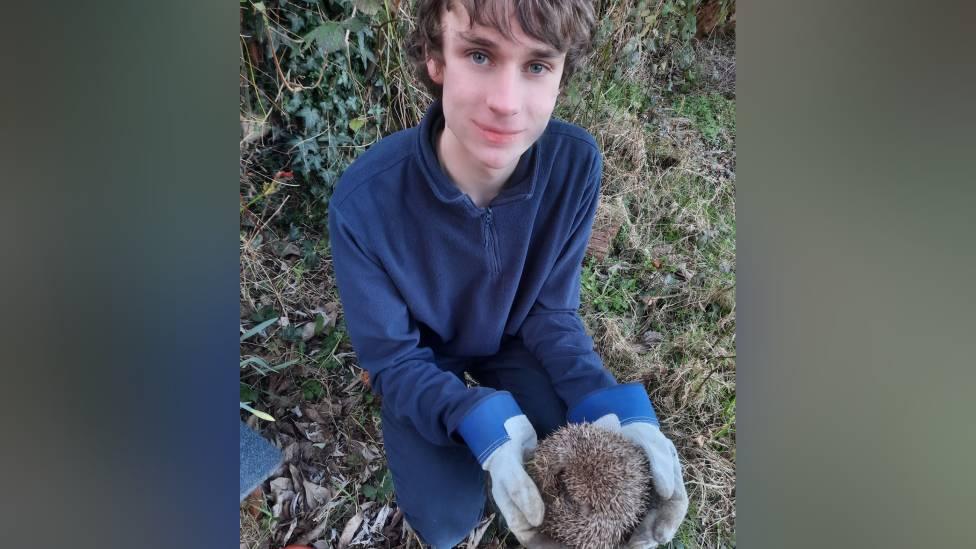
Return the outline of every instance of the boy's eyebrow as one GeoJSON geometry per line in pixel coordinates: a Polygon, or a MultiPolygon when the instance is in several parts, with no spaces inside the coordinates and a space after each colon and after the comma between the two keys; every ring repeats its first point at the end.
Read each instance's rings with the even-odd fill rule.
{"type": "MultiPolygon", "coordinates": [[[[488,38],[480,36],[474,33],[461,31],[457,33],[461,39],[471,45],[479,46],[491,50],[499,49],[495,42],[488,38]]],[[[530,51],[530,56],[534,58],[549,59],[554,59],[559,58],[562,54],[554,49],[550,48],[537,48],[530,51]]]]}
{"type": "Polygon", "coordinates": [[[469,44],[484,47],[490,49],[494,49],[498,47],[495,42],[489,39],[470,32],[462,32],[457,33],[460,38],[469,44]]]}

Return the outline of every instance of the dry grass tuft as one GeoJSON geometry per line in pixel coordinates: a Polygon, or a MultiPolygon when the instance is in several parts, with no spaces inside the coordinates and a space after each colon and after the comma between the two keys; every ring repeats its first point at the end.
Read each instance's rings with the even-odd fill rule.
{"type": "Polygon", "coordinates": [[[263,529],[257,520],[247,508],[241,506],[240,515],[240,549],[269,549],[270,535],[263,529]]]}
{"type": "Polygon", "coordinates": [[[704,90],[713,91],[731,99],[735,97],[736,79],[735,47],[734,38],[716,36],[695,43],[695,50],[697,62],[705,81],[704,90]]]}

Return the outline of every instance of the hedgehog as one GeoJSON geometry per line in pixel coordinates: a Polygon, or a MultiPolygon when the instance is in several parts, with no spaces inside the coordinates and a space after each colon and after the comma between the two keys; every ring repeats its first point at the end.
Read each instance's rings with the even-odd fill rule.
{"type": "Polygon", "coordinates": [[[540,443],[533,457],[526,465],[527,471],[540,490],[545,506],[545,516],[539,531],[571,549],[614,549],[626,541],[654,502],[648,458],[642,449],[618,433],[587,424],[570,424],[558,429],[540,443]]]}

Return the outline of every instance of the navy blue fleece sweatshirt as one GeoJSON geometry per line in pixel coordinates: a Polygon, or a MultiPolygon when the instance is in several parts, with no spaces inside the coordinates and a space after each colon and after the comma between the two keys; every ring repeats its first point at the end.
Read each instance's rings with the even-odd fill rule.
{"type": "Polygon", "coordinates": [[[618,386],[597,355],[579,317],[580,271],[599,197],[602,160],[593,138],[581,128],[552,119],[540,139],[522,156],[510,180],[485,209],[477,206],[452,183],[440,166],[431,141],[444,122],[440,104],[435,101],[419,126],[384,137],[358,158],[341,176],[329,205],[329,226],[334,268],[348,330],[362,367],[369,372],[373,389],[383,397],[386,410],[416,427],[423,437],[439,445],[465,440],[481,462],[506,437],[502,423],[521,412],[510,394],[484,387],[467,387],[458,376],[439,367],[434,357],[484,357],[496,354],[504,338],[518,337],[541,363],[569,411],[570,421],[592,420],[604,413],[616,412],[622,421],[655,421],[646,392],[638,385],[618,386]]]}

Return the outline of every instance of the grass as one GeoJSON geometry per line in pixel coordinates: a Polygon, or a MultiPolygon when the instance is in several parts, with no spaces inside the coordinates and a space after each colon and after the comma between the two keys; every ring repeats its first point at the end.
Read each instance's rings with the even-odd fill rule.
{"type": "MultiPolygon", "coordinates": [[[[670,547],[731,547],[735,545],[735,118],[733,45],[715,42],[696,45],[704,76],[686,94],[661,94],[640,67],[613,78],[609,67],[586,66],[557,104],[556,115],[583,126],[594,135],[605,156],[603,194],[593,230],[617,227],[607,258],[586,257],[582,271],[581,317],[606,364],[621,381],[641,381],[648,389],[666,433],[677,445],[692,506],[670,547]]],[[[241,546],[283,546],[313,534],[334,545],[348,523],[384,521],[361,540],[365,546],[419,547],[398,512],[382,446],[378,400],[369,391],[346,332],[332,271],[327,237],[321,225],[302,215],[301,193],[289,186],[265,187],[242,181],[241,252],[241,327],[244,332],[272,318],[280,319],[242,343],[241,358],[260,358],[241,368],[241,400],[276,417],[276,423],[261,422],[242,411],[242,416],[295,458],[279,475],[328,489],[327,501],[309,502],[307,492],[295,492],[297,517],[287,509],[274,516],[275,497],[268,493],[259,520],[241,513],[241,546]]],[[[390,113],[401,113],[401,125],[414,124],[426,101],[398,53],[383,59],[384,78],[407,92],[382,99],[390,113]]],[[[496,515],[481,540],[481,546],[500,547],[515,543],[496,515]]],[[[399,52],[398,36],[390,32],[384,51],[399,52]]],[[[409,21],[405,2],[387,20],[409,21]]]]}
{"type": "Polygon", "coordinates": [[[694,94],[681,97],[676,103],[676,109],[679,114],[691,118],[705,140],[710,143],[718,143],[722,140],[729,140],[728,134],[734,139],[735,102],[715,92],[704,94],[694,94]]]}

